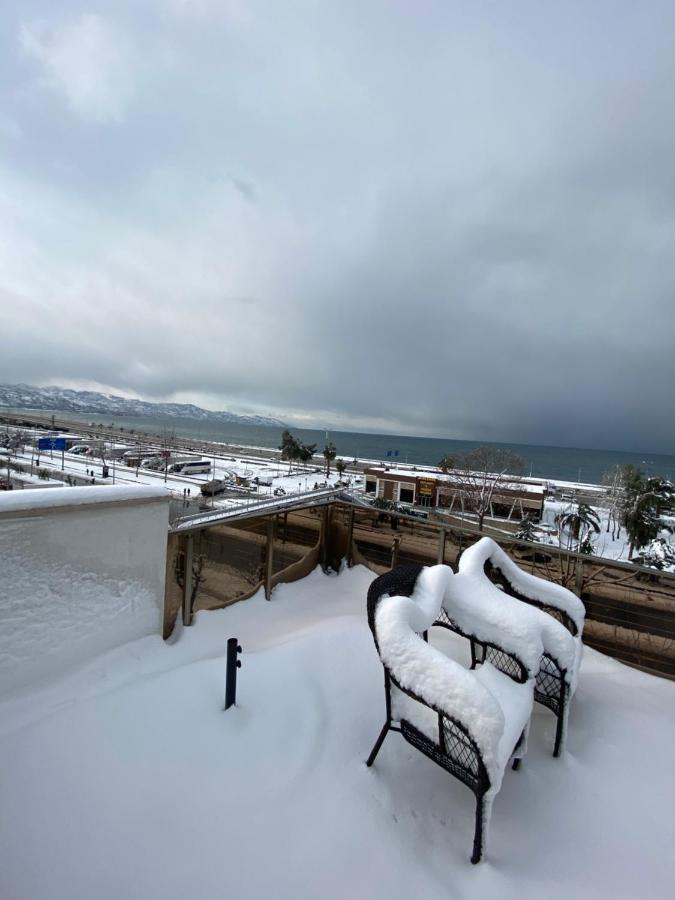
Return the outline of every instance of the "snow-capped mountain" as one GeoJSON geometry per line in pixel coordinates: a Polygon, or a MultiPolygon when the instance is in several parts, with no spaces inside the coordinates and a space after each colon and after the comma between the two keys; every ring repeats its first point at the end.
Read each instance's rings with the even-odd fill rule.
{"type": "Polygon", "coordinates": [[[155,403],[88,391],[78,391],[57,387],[35,387],[23,384],[16,385],[0,385],[0,408],[52,410],[66,412],[91,413],[124,416],[144,416],[180,418],[258,425],[284,426],[283,422],[272,417],[256,415],[240,415],[225,411],[210,411],[191,404],[167,403],[155,403]]]}

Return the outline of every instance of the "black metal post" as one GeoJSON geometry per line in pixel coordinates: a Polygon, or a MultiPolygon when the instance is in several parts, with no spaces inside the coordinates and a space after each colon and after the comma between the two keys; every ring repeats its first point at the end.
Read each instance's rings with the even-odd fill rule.
{"type": "Polygon", "coordinates": [[[242,648],[238,643],[238,639],[235,637],[227,639],[226,675],[225,710],[236,703],[236,691],[237,669],[241,667],[241,660],[238,659],[238,654],[242,652],[242,648]]]}

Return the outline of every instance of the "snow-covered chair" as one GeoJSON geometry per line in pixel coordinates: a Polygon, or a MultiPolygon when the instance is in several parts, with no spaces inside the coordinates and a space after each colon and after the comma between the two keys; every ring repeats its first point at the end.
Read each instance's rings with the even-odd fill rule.
{"type": "Polygon", "coordinates": [[[368,592],[368,620],[384,671],[386,720],[366,763],[371,767],[389,730],[400,732],[405,740],[470,788],[477,798],[472,862],[477,863],[483,855],[494,796],[499,791],[505,770],[510,761],[516,769],[526,749],[527,732],[533,703],[534,682],[526,677],[526,666],[513,656],[519,664],[518,677],[505,674],[487,661],[474,670],[466,668],[426,642],[422,636],[438,618],[452,572],[447,566],[422,567],[415,565],[399,567],[374,580],[368,592]]]}
{"type": "MultiPolygon", "coordinates": [[[[486,630],[508,646],[508,634],[515,635],[519,649],[528,659],[528,669],[535,672],[535,700],[552,711],[557,719],[553,756],[558,756],[564,748],[570,701],[575,691],[582,652],[582,639],[585,611],[582,601],[565,588],[525,572],[513,562],[494,540],[485,536],[463,552],[459,562],[459,573],[453,580],[453,616],[445,609],[437,623],[471,637],[474,618],[479,616],[484,634],[486,630]],[[522,650],[524,635],[531,652],[522,650]],[[454,595],[459,591],[462,597],[458,600],[454,595]]],[[[494,661],[495,651],[490,645],[472,640],[472,658],[494,661]]]]}

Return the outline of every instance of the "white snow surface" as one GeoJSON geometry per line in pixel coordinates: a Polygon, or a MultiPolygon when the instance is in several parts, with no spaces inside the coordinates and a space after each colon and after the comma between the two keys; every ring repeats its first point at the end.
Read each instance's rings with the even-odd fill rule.
{"type": "MultiPolygon", "coordinates": [[[[577,698],[571,710],[567,752],[557,761],[549,754],[556,721],[548,711],[535,705],[527,757],[519,773],[508,771],[494,805],[487,859],[477,867],[469,864],[475,801],[468,789],[391,733],[371,770],[363,764],[384,720],[382,669],[366,622],[365,595],[373,574],[358,566],[332,578],[317,572],[297,584],[279,586],[268,603],[261,594],[223,610],[201,613],[168,644],[155,634],[127,643],[72,668],[45,688],[0,702],[0,896],[5,900],[147,900],[296,898],[402,900],[565,898],[670,899],[675,878],[675,821],[669,800],[675,793],[672,747],[675,743],[675,684],[630,669],[590,649],[585,653],[577,698]],[[243,646],[237,706],[223,713],[225,641],[236,634],[243,646]],[[635,776],[633,760],[650,760],[635,776]]],[[[435,628],[431,639],[454,659],[465,661],[467,641],[435,628]]]]}
{"type": "Polygon", "coordinates": [[[484,575],[484,566],[487,561],[500,570],[517,591],[530,599],[537,600],[567,613],[578,628],[579,635],[583,630],[585,608],[581,600],[566,588],[523,571],[499,546],[492,538],[484,537],[463,551],[459,563],[459,573],[475,576],[484,575]]]}

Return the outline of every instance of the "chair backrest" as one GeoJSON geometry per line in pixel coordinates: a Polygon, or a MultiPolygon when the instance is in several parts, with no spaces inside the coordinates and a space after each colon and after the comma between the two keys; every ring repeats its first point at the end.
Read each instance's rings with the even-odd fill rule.
{"type": "Polygon", "coordinates": [[[488,537],[484,537],[463,551],[459,563],[459,572],[472,575],[484,574],[501,585],[509,595],[541,608],[559,620],[569,630],[572,635],[580,638],[583,631],[585,608],[581,600],[573,593],[562,586],[526,572],[511,559],[494,540],[488,537]]]}
{"type": "Polygon", "coordinates": [[[486,591],[491,589],[494,604],[502,603],[522,619],[524,627],[539,629],[543,650],[541,655],[548,655],[563,673],[564,681],[575,690],[582,653],[581,635],[583,628],[585,609],[579,598],[563,587],[523,572],[491,538],[483,538],[463,552],[459,562],[459,576],[483,584],[486,591]],[[496,586],[491,576],[497,571],[504,577],[497,580],[502,584],[503,590],[496,586]],[[567,618],[567,627],[561,620],[556,611],[567,618]]]}
{"type": "Polygon", "coordinates": [[[374,579],[369,588],[367,596],[367,613],[368,623],[374,640],[379,653],[375,623],[375,610],[381,597],[387,595],[392,596],[409,596],[413,593],[418,576],[423,569],[423,565],[411,564],[409,565],[402,565],[374,579]]]}

